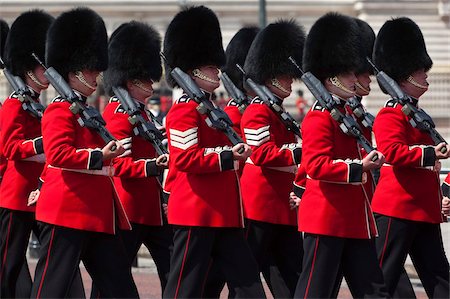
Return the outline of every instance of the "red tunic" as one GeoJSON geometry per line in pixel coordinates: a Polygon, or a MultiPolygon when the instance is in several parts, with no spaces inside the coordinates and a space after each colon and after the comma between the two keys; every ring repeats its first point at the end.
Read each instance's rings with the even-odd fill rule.
{"type": "Polygon", "coordinates": [[[102,154],[101,149],[105,144],[99,135],[93,130],[80,126],[75,115],[69,109],[70,103],[58,97],[47,107],[42,120],[42,130],[44,141],[44,147],[47,159],[47,168],[45,172],[45,182],[42,187],[40,196],[36,208],[36,220],[56,225],[82,230],[114,234],[116,225],[116,216],[119,221],[119,228],[130,229],[130,224],[114,189],[111,169],[105,168],[103,173],[102,166],[110,166],[110,161],[102,161],[102,154]]]}
{"type": "MultiPolygon", "coordinates": [[[[120,199],[131,222],[147,225],[162,225],[161,205],[160,196],[160,186],[156,177],[159,173],[155,160],[156,154],[155,150],[151,144],[139,136],[135,136],[133,132],[133,126],[128,120],[128,115],[115,97],[113,97],[105,108],[103,116],[107,124],[107,129],[119,140],[125,138],[132,137],[132,142],[131,155],[114,159],[113,164],[115,168],[115,173],[114,182],[120,199]]],[[[148,120],[147,115],[142,111],[143,118],[148,120]]]]}
{"type": "Polygon", "coordinates": [[[409,122],[409,118],[401,110],[403,106],[391,99],[378,114],[374,124],[374,131],[378,148],[386,157],[386,161],[381,170],[379,182],[376,188],[372,204],[374,211],[383,215],[416,221],[435,223],[442,223],[441,204],[441,193],[439,175],[434,169],[436,159],[432,140],[428,134],[413,127],[409,122]]]}
{"type": "Polygon", "coordinates": [[[38,186],[38,178],[44,167],[45,159],[43,152],[40,121],[24,110],[20,101],[13,93],[10,97],[6,99],[2,107],[1,130],[0,143],[3,156],[7,159],[7,166],[5,171],[0,189],[0,207],[21,211],[34,212],[35,208],[27,206],[28,197],[31,191],[35,190],[38,186]]]}
{"type": "MultiPolygon", "coordinates": [[[[307,174],[306,188],[299,206],[299,230],[304,232],[338,237],[367,239],[377,235],[375,223],[370,206],[369,197],[366,193],[363,184],[367,176],[362,169],[362,161],[363,153],[355,138],[344,134],[336,121],[332,119],[329,112],[316,102],[306,116],[302,124],[303,146],[303,153],[302,164],[307,174]]],[[[345,112],[341,99],[341,112],[345,112]]]]}
{"type": "Polygon", "coordinates": [[[297,219],[295,210],[291,210],[289,204],[289,195],[292,190],[292,184],[301,156],[301,145],[297,144],[295,135],[289,131],[277,116],[270,108],[256,97],[247,108],[242,118],[241,128],[245,136],[246,143],[252,148],[253,152],[246,164],[241,178],[242,194],[244,203],[245,217],[249,219],[277,224],[296,225],[297,219]]]}
{"type": "Polygon", "coordinates": [[[172,107],[167,116],[166,121],[170,154],[169,177],[173,178],[169,188],[170,194],[168,209],[168,217],[169,223],[177,225],[215,227],[243,227],[242,203],[241,203],[238,178],[234,166],[233,156],[231,150],[231,144],[224,133],[209,127],[205,120],[206,116],[199,113],[196,109],[198,104],[183,95],[172,107]]]}

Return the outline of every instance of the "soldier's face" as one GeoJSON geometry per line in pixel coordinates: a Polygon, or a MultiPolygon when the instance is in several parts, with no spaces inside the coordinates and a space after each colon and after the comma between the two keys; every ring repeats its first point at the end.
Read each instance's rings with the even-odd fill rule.
{"type": "Polygon", "coordinates": [[[370,84],[371,82],[370,73],[366,72],[368,73],[364,73],[356,75],[357,80],[357,84],[355,84],[356,88],[356,94],[360,96],[367,96],[370,92],[370,84]]]}
{"type": "Polygon", "coordinates": [[[133,80],[127,82],[127,88],[129,92],[131,97],[145,104],[147,98],[151,97],[153,94],[153,81],[151,80],[133,80]]]}
{"type": "Polygon", "coordinates": [[[418,99],[421,96],[428,90],[429,84],[427,80],[428,76],[425,70],[421,69],[411,74],[410,78],[400,83],[400,85],[403,91],[409,95],[413,97],[418,99]]]}
{"type": "Polygon", "coordinates": [[[43,90],[48,88],[49,84],[49,82],[45,76],[44,75],[45,70],[42,66],[38,65],[33,71],[32,69],[32,74],[34,75],[34,79],[33,79],[27,75],[25,75],[26,80],[26,84],[32,88],[35,91],[39,93],[43,90]],[[34,81],[36,80],[37,82],[34,81]]]}
{"type": "Polygon", "coordinates": [[[203,66],[196,69],[191,72],[191,76],[197,85],[202,89],[210,93],[211,93],[220,86],[219,73],[219,69],[215,66],[210,65],[208,66],[203,66]],[[195,71],[197,70],[201,72],[199,72],[195,71]]]}

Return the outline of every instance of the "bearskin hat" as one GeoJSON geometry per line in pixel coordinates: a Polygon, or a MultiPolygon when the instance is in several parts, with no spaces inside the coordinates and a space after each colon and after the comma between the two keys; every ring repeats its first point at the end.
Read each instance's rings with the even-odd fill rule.
{"type": "Polygon", "coordinates": [[[301,65],[302,58],[305,41],[305,34],[304,29],[293,20],[280,20],[280,21],[270,24],[258,33],[250,48],[244,64],[244,68],[248,77],[252,78],[256,83],[265,84],[266,80],[273,78],[279,75],[290,75],[293,77],[299,77],[300,73],[292,64],[287,57],[291,56],[301,65]]]}
{"type": "Polygon", "coordinates": [[[417,24],[408,18],[404,17],[386,21],[378,33],[375,43],[373,56],[374,62],[379,69],[385,72],[398,82],[405,80],[413,73],[418,70],[423,69],[427,71],[431,68],[433,63],[427,52],[423,36],[421,31],[417,24]]]}
{"type": "Polygon", "coordinates": [[[169,85],[176,86],[176,82],[172,78],[170,74],[172,67],[177,67],[186,72],[189,70],[208,65],[214,65],[220,67],[224,65],[226,61],[222,43],[222,37],[219,22],[214,12],[205,6],[194,6],[183,10],[176,15],[168,26],[165,36],[164,43],[164,53],[167,60],[165,63],[166,79],[169,85]]]}
{"type": "Polygon", "coordinates": [[[54,19],[51,15],[41,10],[31,10],[20,15],[12,24],[6,40],[4,51],[4,56],[6,65],[12,74],[21,77],[28,71],[33,69],[40,64],[31,56],[33,52],[40,57],[44,58],[45,52],[46,34],[54,19]]]}
{"type": "Polygon", "coordinates": [[[7,36],[9,31],[9,26],[5,21],[0,19],[0,57],[3,58],[4,58],[4,49],[6,41],[7,36]]]}
{"type": "Polygon", "coordinates": [[[161,38],[159,34],[155,29],[148,25],[140,22],[133,21],[128,23],[124,23],[114,31],[109,41],[108,51],[109,59],[109,64],[108,68],[104,73],[104,81],[108,94],[113,86],[125,86],[126,81],[135,79],[159,81],[162,74],[162,69],[160,56],[161,46],[161,38]]]}
{"type": "Polygon", "coordinates": [[[366,22],[362,20],[354,18],[359,28],[359,32],[360,38],[359,36],[360,48],[360,61],[361,63],[358,67],[355,72],[357,74],[367,73],[374,74],[374,71],[372,67],[369,63],[366,58],[371,58],[372,56],[375,39],[375,34],[373,30],[370,25],[366,22]]]}
{"type": "Polygon", "coordinates": [[[321,81],[327,78],[343,73],[354,71],[361,65],[359,53],[359,29],[354,19],[337,13],[332,12],[326,14],[317,20],[311,28],[306,41],[303,59],[304,71],[311,72],[321,81]]]}
{"type": "Polygon", "coordinates": [[[100,71],[105,71],[108,65],[107,38],[107,34],[104,22],[100,16],[91,9],[82,7],[71,10],[60,15],[51,26],[48,33],[46,48],[46,63],[48,67],[53,67],[66,79],[69,72],[80,71],[84,69],[100,71]]]}
{"type": "Polygon", "coordinates": [[[241,71],[239,71],[235,64],[238,64],[244,67],[245,60],[250,47],[254,39],[259,31],[259,27],[255,27],[245,27],[240,29],[233,37],[230,41],[227,47],[225,52],[226,56],[226,63],[222,70],[222,71],[226,73],[232,81],[240,90],[244,90],[243,85],[243,75],[241,71]]]}

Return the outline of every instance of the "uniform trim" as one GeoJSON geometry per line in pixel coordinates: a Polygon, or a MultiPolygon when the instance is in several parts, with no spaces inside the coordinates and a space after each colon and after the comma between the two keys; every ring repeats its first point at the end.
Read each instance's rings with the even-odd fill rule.
{"type": "Polygon", "coordinates": [[[178,297],[178,293],[180,288],[181,281],[185,263],[187,258],[187,254],[188,252],[192,228],[189,228],[188,237],[186,242],[186,246],[183,258],[179,276],[175,293],[174,299],[175,299],[178,297]]]}
{"type": "Polygon", "coordinates": [[[49,247],[47,253],[47,257],[46,262],[43,273],[41,279],[36,299],[40,298],[40,295],[44,281],[48,267],[50,257],[50,253],[52,248],[54,236],[55,228],[53,225],[52,232],[49,247]]]}
{"type": "Polygon", "coordinates": [[[244,132],[246,140],[248,145],[257,146],[259,146],[266,142],[270,140],[270,133],[269,128],[270,130],[270,125],[266,125],[268,126],[264,126],[257,129],[244,128],[244,132]]]}
{"type": "Polygon", "coordinates": [[[45,154],[41,153],[42,154],[39,154],[23,159],[23,161],[28,161],[40,163],[45,163],[46,161],[46,159],[45,154]]]}
{"type": "Polygon", "coordinates": [[[300,164],[302,155],[302,148],[301,144],[297,143],[288,143],[290,144],[285,144],[281,147],[280,151],[285,150],[290,150],[292,155],[292,158],[295,164],[300,164]]]}
{"type": "Polygon", "coordinates": [[[34,139],[33,140],[33,147],[36,154],[40,154],[44,153],[43,143],[43,139],[42,136],[41,136],[34,139]]]}
{"type": "Polygon", "coordinates": [[[185,150],[194,145],[198,143],[198,127],[195,127],[182,131],[174,129],[169,129],[170,135],[171,145],[180,149],[185,150]]]}
{"type": "Polygon", "coordinates": [[[316,238],[316,242],[315,246],[313,259],[307,285],[305,292],[304,298],[307,298],[309,291],[309,290],[311,283],[313,273],[316,260],[318,248],[319,242],[320,237],[318,235],[316,238]]]}
{"type": "Polygon", "coordinates": [[[441,187],[443,196],[448,197],[449,197],[450,191],[450,187],[449,183],[448,183],[444,181],[441,187]]]}
{"type": "Polygon", "coordinates": [[[384,256],[386,251],[388,241],[390,230],[392,219],[393,218],[389,217],[388,227],[387,228],[386,235],[383,247],[383,250],[381,255],[379,264],[380,268],[382,267],[383,263],[384,256]]]}
{"type": "Polygon", "coordinates": [[[156,164],[156,159],[146,159],[145,162],[145,176],[147,177],[158,176],[159,174],[159,170],[157,165],[156,164]]]}
{"type": "Polygon", "coordinates": [[[217,154],[219,157],[219,163],[220,171],[223,171],[235,169],[234,161],[233,157],[232,148],[229,146],[224,146],[222,147],[218,146],[220,147],[210,148],[205,148],[204,155],[205,156],[209,155],[210,154],[217,154]]]}
{"type": "Polygon", "coordinates": [[[93,149],[89,150],[88,164],[87,167],[88,170],[101,170],[103,166],[103,154],[101,150],[99,149],[93,149]]]}
{"type": "Polygon", "coordinates": [[[298,185],[294,182],[293,185],[293,191],[297,197],[302,198],[303,195],[306,189],[305,187],[298,185]]]}

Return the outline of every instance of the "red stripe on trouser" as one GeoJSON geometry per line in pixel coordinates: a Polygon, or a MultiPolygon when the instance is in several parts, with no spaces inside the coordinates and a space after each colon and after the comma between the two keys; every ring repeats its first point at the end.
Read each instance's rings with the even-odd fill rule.
{"type": "Polygon", "coordinates": [[[316,258],[318,247],[319,241],[319,237],[317,237],[315,246],[313,259],[311,267],[310,274],[308,280],[307,286],[305,292],[304,298],[307,298],[311,282],[312,278],[312,276],[314,269],[316,258]]]}
{"type": "Polygon", "coordinates": [[[382,255],[381,253],[379,264],[379,265],[381,269],[382,265],[388,241],[392,219],[393,218],[389,218],[388,227],[386,233],[386,235],[383,248],[382,255]]]}
{"type": "Polygon", "coordinates": [[[10,234],[12,219],[12,212],[10,212],[9,215],[10,217],[8,223],[8,227],[6,239],[5,244],[5,250],[2,262],[2,266],[0,272],[0,278],[1,280],[4,271],[4,267],[5,267],[8,250],[8,246],[10,234]]]}
{"type": "Polygon", "coordinates": [[[46,262],[42,276],[39,287],[38,292],[36,297],[37,299],[40,298],[40,295],[44,280],[48,266],[50,257],[50,254],[52,246],[54,235],[55,228],[53,227],[50,241],[48,249],[46,262]]]}
{"type": "Polygon", "coordinates": [[[179,276],[176,290],[174,298],[176,299],[178,295],[178,292],[180,287],[183,271],[187,255],[190,239],[191,233],[191,229],[189,229],[188,236],[188,238],[186,242],[186,248],[184,254],[182,263],[179,276]]]}

